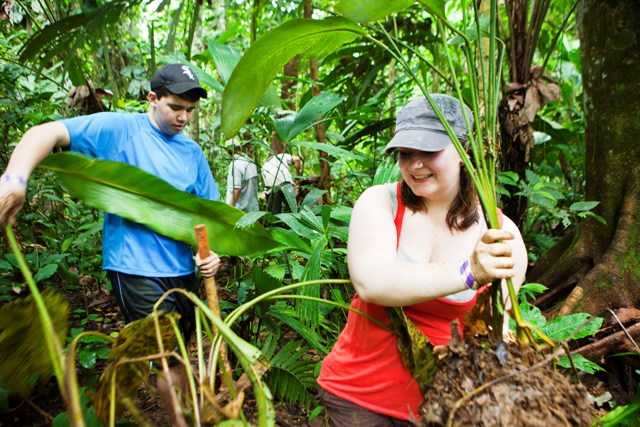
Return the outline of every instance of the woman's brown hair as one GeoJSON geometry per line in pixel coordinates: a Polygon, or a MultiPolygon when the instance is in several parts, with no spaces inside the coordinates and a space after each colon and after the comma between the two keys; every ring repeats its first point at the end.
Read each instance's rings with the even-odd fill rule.
{"type": "MultiPolygon", "coordinates": [[[[450,207],[446,218],[449,228],[453,230],[464,231],[470,227],[479,220],[477,192],[469,174],[465,167],[461,163],[460,168],[459,191],[450,207]]],[[[415,212],[427,212],[427,207],[422,198],[414,194],[406,182],[402,179],[401,190],[401,198],[406,207],[415,212]]]]}

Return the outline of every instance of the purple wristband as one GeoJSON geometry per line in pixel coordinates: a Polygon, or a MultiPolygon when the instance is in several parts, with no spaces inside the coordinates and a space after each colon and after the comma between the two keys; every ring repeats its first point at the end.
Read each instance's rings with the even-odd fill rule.
{"type": "Polygon", "coordinates": [[[471,271],[469,259],[467,258],[460,264],[459,270],[464,282],[468,288],[474,290],[475,288],[475,280],[472,271],[471,271]]]}
{"type": "Polygon", "coordinates": [[[0,178],[0,183],[7,183],[5,182],[15,183],[19,184],[23,186],[26,186],[27,182],[28,181],[24,178],[18,175],[10,173],[4,173],[0,178]]]}

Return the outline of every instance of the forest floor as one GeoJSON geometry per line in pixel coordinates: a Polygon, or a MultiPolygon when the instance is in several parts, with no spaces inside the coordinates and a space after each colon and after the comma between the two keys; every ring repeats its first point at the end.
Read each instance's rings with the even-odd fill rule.
{"type": "MultiPolygon", "coordinates": [[[[78,328],[100,332],[107,335],[121,330],[125,325],[114,296],[95,285],[95,280],[87,277],[88,281],[83,284],[84,292],[79,290],[68,292],[65,295],[70,304],[71,328],[78,328]]],[[[9,396],[7,409],[0,408],[0,427],[44,427],[51,426],[55,416],[67,410],[59,392],[56,380],[52,377],[48,383],[39,382],[28,399],[24,399],[18,396],[9,396]]],[[[148,383],[143,383],[137,392],[136,405],[141,414],[147,419],[151,427],[170,427],[164,407],[155,387],[155,375],[151,374],[148,383]]],[[[325,424],[322,415],[310,421],[308,412],[304,407],[292,406],[282,402],[274,402],[277,425],[282,427],[297,426],[321,427],[325,424]]],[[[90,391],[96,388],[100,376],[106,365],[106,361],[98,359],[95,367],[90,369],[77,368],[79,387],[85,387],[85,393],[90,396],[90,391]]],[[[243,411],[249,422],[257,421],[257,406],[250,387],[245,393],[243,411]]],[[[136,424],[127,420],[126,411],[125,416],[115,424],[119,426],[132,426],[136,424]]],[[[87,420],[87,426],[92,427],[97,425],[87,420]]],[[[190,343],[190,348],[195,349],[194,339],[190,343]]],[[[68,424],[57,424],[64,427],[68,424]]]]}
{"type": "MultiPolygon", "coordinates": [[[[104,290],[97,287],[94,282],[89,281],[83,285],[84,291],[73,291],[66,294],[71,305],[72,327],[98,331],[107,334],[119,331],[124,325],[114,297],[104,290]]],[[[0,427],[19,426],[39,427],[51,426],[54,417],[65,410],[64,403],[60,397],[56,381],[52,379],[47,383],[38,383],[29,399],[24,399],[11,395],[8,400],[8,408],[0,408],[0,427]]],[[[618,363],[615,369],[598,375],[581,375],[582,382],[591,395],[602,400],[600,404],[592,404],[591,412],[586,418],[598,417],[607,413],[611,408],[607,400],[625,404],[633,397],[637,384],[629,381],[633,376],[628,373],[633,368],[618,363]]],[[[136,404],[143,416],[149,421],[149,425],[155,427],[169,426],[163,407],[152,380],[147,384],[143,384],[138,391],[136,404]]],[[[281,427],[298,426],[322,427],[326,424],[322,413],[309,422],[309,413],[304,407],[291,406],[281,402],[275,402],[276,425],[281,427]]],[[[105,365],[104,361],[98,360],[97,365],[91,369],[78,368],[78,383],[87,390],[95,389],[100,375],[105,365]]],[[[248,389],[243,406],[243,411],[250,422],[255,421],[256,406],[250,389],[248,389]]],[[[122,426],[135,424],[125,418],[116,424],[122,426]]],[[[98,425],[87,422],[88,426],[98,425]]],[[[526,414],[531,418],[534,414],[526,414]]]]}

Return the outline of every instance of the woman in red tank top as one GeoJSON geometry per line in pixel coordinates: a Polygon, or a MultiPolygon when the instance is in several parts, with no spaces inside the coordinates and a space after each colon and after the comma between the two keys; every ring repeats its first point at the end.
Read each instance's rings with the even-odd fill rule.
{"type": "MultiPolygon", "coordinates": [[[[523,282],[527,263],[526,250],[519,231],[511,220],[504,216],[501,230],[488,230],[482,217],[475,190],[458,153],[426,99],[420,98],[412,101],[398,113],[394,137],[384,150],[388,153],[397,149],[402,180],[396,184],[371,187],[362,194],[353,209],[348,239],[348,267],[357,293],[352,302],[353,307],[388,325],[385,307],[402,306],[405,313],[435,345],[446,344],[451,337],[450,322],[459,318],[462,332],[464,314],[475,305],[477,285],[511,277],[516,288],[523,282]]],[[[328,356],[324,360],[319,378],[320,394],[331,426],[391,426],[408,425],[417,418],[422,396],[417,384],[401,360],[395,336],[386,328],[350,311],[345,328],[328,356]]],[[[450,96],[435,94],[430,95],[462,143],[467,142],[467,126],[460,102],[450,96]]],[[[472,120],[471,111],[465,106],[467,119],[472,120]]]]}

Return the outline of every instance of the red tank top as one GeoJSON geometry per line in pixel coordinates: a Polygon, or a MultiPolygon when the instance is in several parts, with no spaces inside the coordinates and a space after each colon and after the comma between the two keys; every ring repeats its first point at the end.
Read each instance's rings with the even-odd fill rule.
{"type": "MultiPolygon", "coordinates": [[[[406,420],[419,419],[418,410],[423,398],[417,383],[403,363],[395,336],[388,330],[360,315],[349,311],[347,323],[330,353],[323,362],[318,382],[324,389],[343,399],[375,412],[406,420]]],[[[434,345],[444,345],[451,339],[450,321],[458,318],[461,335],[463,331],[464,314],[475,306],[476,296],[469,301],[459,302],[441,298],[410,306],[403,307],[405,314],[421,329],[434,345]]],[[[350,306],[381,321],[386,325],[390,324],[384,306],[363,302],[356,293],[350,306]]],[[[398,209],[395,220],[399,240],[405,208],[398,189],[398,209]]]]}

